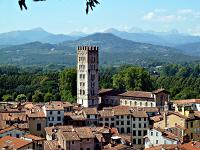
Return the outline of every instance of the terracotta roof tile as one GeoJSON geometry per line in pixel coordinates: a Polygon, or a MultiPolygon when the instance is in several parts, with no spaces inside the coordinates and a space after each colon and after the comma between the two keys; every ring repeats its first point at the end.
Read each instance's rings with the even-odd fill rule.
{"type": "Polygon", "coordinates": [[[23,147],[32,143],[31,141],[24,140],[17,138],[9,136],[4,136],[6,137],[2,137],[0,140],[0,148],[3,148],[5,145],[10,146],[14,149],[18,149],[23,147]]]}
{"type": "Polygon", "coordinates": [[[98,113],[97,108],[83,108],[83,110],[86,114],[91,115],[97,115],[98,113]]]}
{"type": "Polygon", "coordinates": [[[81,140],[76,132],[62,132],[63,135],[66,141],[80,141],[81,140]]]}
{"type": "Polygon", "coordinates": [[[16,126],[11,126],[9,127],[8,127],[2,130],[0,130],[0,134],[2,134],[6,132],[11,131],[18,128],[14,127],[16,126]]]}
{"type": "Polygon", "coordinates": [[[146,98],[153,99],[152,94],[151,92],[137,91],[129,91],[125,92],[121,94],[118,95],[120,96],[131,97],[142,98],[146,98]]]}
{"type": "Polygon", "coordinates": [[[180,105],[185,104],[189,104],[196,103],[200,104],[200,99],[187,99],[183,100],[178,100],[174,101],[174,103],[180,105]]]}
{"type": "Polygon", "coordinates": [[[78,134],[79,138],[83,139],[90,138],[94,138],[95,137],[93,133],[92,132],[91,128],[87,127],[77,127],[79,128],[75,128],[76,133],[78,134]]]}
{"type": "Polygon", "coordinates": [[[61,150],[61,146],[60,148],[58,141],[44,141],[44,150],[61,150]]]}

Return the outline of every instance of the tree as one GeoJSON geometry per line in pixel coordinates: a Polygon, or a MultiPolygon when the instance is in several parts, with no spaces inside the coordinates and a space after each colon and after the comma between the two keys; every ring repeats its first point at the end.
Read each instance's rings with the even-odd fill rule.
{"type": "MultiPolygon", "coordinates": [[[[90,8],[93,12],[93,8],[98,4],[101,4],[96,0],[86,0],[86,14],[88,14],[90,8]]],[[[25,0],[19,0],[18,2],[21,10],[23,10],[23,8],[27,10],[27,6],[25,0]]],[[[44,0],[32,0],[36,2],[41,1],[46,1],[44,0]]]]}
{"type": "Polygon", "coordinates": [[[45,102],[53,101],[54,99],[54,98],[53,94],[48,92],[48,93],[45,94],[44,99],[45,102]]]}
{"type": "Polygon", "coordinates": [[[19,102],[28,100],[27,99],[27,98],[25,94],[21,94],[17,95],[17,96],[15,100],[15,101],[19,102]]]}
{"type": "Polygon", "coordinates": [[[129,67],[122,70],[118,73],[113,76],[113,87],[117,89],[135,90],[140,90],[149,91],[153,89],[152,81],[151,80],[150,75],[145,69],[138,67],[129,67]]]}
{"type": "Polygon", "coordinates": [[[70,69],[66,69],[61,72],[60,71],[59,78],[59,83],[61,99],[66,100],[64,101],[75,102],[76,98],[77,90],[77,76],[76,78],[77,74],[76,69],[72,68],[68,68],[70,69]]]}
{"type": "Polygon", "coordinates": [[[3,95],[3,98],[2,96],[3,101],[8,102],[8,101],[12,101],[13,100],[11,95],[9,94],[5,94],[7,95],[3,95]]]}
{"type": "Polygon", "coordinates": [[[44,102],[44,98],[43,93],[38,90],[37,89],[32,97],[32,101],[35,102],[44,102]]]}

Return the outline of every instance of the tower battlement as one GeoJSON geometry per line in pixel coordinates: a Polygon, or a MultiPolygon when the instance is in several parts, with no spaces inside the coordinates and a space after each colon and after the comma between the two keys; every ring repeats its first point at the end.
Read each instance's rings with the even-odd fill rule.
{"type": "Polygon", "coordinates": [[[99,49],[99,47],[95,46],[78,46],[77,50],[83,50],[94,51],[98,51],[99,49]]]}

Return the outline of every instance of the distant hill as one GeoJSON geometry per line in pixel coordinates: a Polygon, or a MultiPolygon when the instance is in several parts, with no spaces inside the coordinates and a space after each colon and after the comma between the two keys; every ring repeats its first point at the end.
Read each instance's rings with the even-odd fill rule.
{"type": "Polygon", "coordinates": [[[199,57],[189,56],[182,53],[178,49],[168,47],[136,42],[120,38],[112,34],[108,33],[97,33],[72,41],[66,41],[59,44],[51,44],[47,43],[35,42],[24,44],[16,46],[5,47],[0,49],[1,54],[0,57],[0,63],[12,64],[25,65],[32,65],[37,64],[42,65],[54,63],[52,64],[63,64],[71,66],[76,64],[76,49],[78,45],[94,45],[99,46],[100,50],[100,61],[101,65],[109,65],[132,64],[147,65],[148,63],[155,62],[165,62],[170,63],[177,62],[175,63],[194,61],[199,59],[199,57]]]}
{"type": "Polygon", "coordinates": [[[181,45],[176,46],[176,48],[180,50],[184,53],[192,56],[200,56],[200,42],[195,42],[197,43],[189,43],[181,45]]]}
{"type": "Polygon", "coordinates": [[[14,45],[23,44],[31,42],[33,42],[37,41],[50,43],[54,44],[69,40],[73,40],[77,39],[76,37],[72,36],[65,35],[59,34],[58,35],[50,33],[46,31],[41,28],[37,28],[30,30],[18,31],[14,31],[5,33],[1,33],[0,36],[0,45],[14,45]]]}
{"type": "Polygon", "coordinates": [[[174,30],[173,30],[169,32],[164,32],[142,31],[138,29],[137,30],[133,29],[127,32],[118,30],[113,28],[111,28],[106,30],[105,29],[104,33],[111,33],[122,38],[130,40],[137,42],[147,43],[159,45],[168,46],[174,46],[183,44],[196,42],[200,42],[200,36],[195,36],[179,33],[178,31],[174,30]]]}

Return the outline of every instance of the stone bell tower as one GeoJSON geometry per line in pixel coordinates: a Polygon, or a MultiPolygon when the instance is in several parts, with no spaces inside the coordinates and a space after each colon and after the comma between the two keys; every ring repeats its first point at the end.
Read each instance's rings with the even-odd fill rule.
{"type": "Polygon", "coordinates": [[[78,46],[77,51],[77,103],[82,105],[85,107],[94,107],[98,106],[99,102],[98,94],[99,90],[99,85],[98,81],[99,77],[99,69],[98,62],[99,64],[98,56],[98,52],[99,48],[95,46],[78,46]]]}

